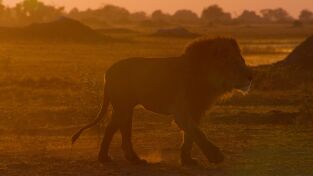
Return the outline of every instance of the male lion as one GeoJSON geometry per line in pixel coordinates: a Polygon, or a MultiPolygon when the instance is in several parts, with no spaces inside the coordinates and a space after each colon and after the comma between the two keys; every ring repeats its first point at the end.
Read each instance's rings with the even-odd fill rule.
{"type": "Polygon", "coordinates": [[[146,161],[140,159],[134,150],[131,139],[132,119],[133,110],[136,105],[142,105],[147,109],[157,113],[165,114],[174,116],[175,121],[184,132],[184,140],[181,149],[181,163],[184,165],[192,165],[198,163],[191,156],[191,150],[194,141],[197,144],[209,161],[215,163],[221,163],[224,159],[223,155],[219,149],[208,140],[203,132],[198,128],[198,124],[202,115],[213,104],[216,99],[225,93],[236,89],[245,91],[250,88],[252,77],[252,73],[245,63],[237,43],[234,39],[222,38],[217,38],[213,39],[199,39],[190,44],[182,55],[178,57],[149,59],[145,58],[131,58],[118,62],[106,71],[103,104],[96,120],[84,127],[73,136],[72,141],[74,143],[85,129],[89,128],[99,122],[106,113],[109,103],[111,103],[113,108],[113,112],[111,120],[106,128],[98,158],[100,162],[109,162],[111,159],[108,153],[110,143],[115,131],[120,130],[122,135],[122,146],[126,159],[133,163],[145,163],[146,161]]]}

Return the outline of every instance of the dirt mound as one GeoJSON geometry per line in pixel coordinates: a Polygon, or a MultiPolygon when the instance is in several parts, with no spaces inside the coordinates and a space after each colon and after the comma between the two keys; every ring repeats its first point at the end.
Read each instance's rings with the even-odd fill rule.
{"type": "Polygon", "coordinates": [[[140,33],[131,29],[125,28],[101,28],[103,29],[98,29],[96,30],[97,32],[105,34],[108,33],[124,34],[131,34],[140,33]]]}
{"type": "Polygon", "coordinates": [[[312,66],[308,65],[308,66],[301,65],[297,63],[293,64],[287,64],[282,62],[271,65],[266,65],[258,67],[254,67],[254,74],[253,89],[265,91],[276,91],[301,90],[305,90],[308,88],[313,86],[313,81],[312,66]]]}
{"type": "Polygon", "coordinates": [[[33,39],[37,40],[39,39],[48,40],[77,41],[101,41],[109,39],[109,37],[104,36],[87,26],[75,20],[68,18],[64,17],[60,17],[60,18],[54,21],[45,23],[35,23],[25,27],[19,28],[0,28],[0,37],[4,39],[33,39]]]}
{"type": "Polygon", "coordinates": [[[299,45],[283,60],[273,64],[260,66],[254,68],[255,72],[254,88],[264,90],[291,90],[302,89],[306,87],[312,87],[313,83],[313,35],[312,35],[299,45]]]}
{"type": "Polygon", "coordinates": [[[313,35],[309,37],[303,42],[299,45],[288,55],[286,59],[277,63],[276,65],[281,66],[296,68],[305,69],[313,69],[313,35]]]}
{"type": "Polygon", "coordinates": [[[165,27],[171,25],[171,24],[165,21],[161,20],[145,20],[139,23],[139,27],[150,28],[158,28],[165,27]]]}
{"type": "Polygon", "coordinates": [[[156,32],[153,34],[152,34],[153,36],[168,37],[176,37],[187,38],[191,38],[200,36],[199,34],[195,33],[193,33],[182,27],[175,27],[177,28],[160,29],[156,32]]]}

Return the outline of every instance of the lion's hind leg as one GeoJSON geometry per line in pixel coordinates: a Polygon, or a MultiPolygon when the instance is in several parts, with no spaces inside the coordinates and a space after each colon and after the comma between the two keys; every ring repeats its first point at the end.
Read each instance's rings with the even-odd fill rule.
{"type": "Polygon", "coordinates": [[[101,145],[100,151],[98,156],[98,160],[102,163],[104,163],[112,161],[112,160],[108,153],[109,151],[109,147],[112,139],[114,135],[119,128],[119,123],[118,118],[115,118],[116,114],[117,113],[113,112],[112,115],[111,121],[110,121],[105,130],[105,132],[101,145]]]}
{"type": "Polygon", "coordinates": [[[118,110],[118,113],[120,121],[120,129],[122,137],[122,148],[124,152],[125,158],[129,161],[134,164],[144,164],[148,163],[144,160],[139,158],[136,152],[134,151],[132,142],[131,138],[132,136],[132,125],[133,107],[129,107],[127,108],[122,108],[118,110]]]}

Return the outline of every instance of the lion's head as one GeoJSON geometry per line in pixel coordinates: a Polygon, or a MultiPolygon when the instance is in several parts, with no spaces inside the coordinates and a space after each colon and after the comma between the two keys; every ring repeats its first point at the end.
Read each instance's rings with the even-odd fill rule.
{"type": "Polygon", "coordinates": [[[218,86],[218,88],[222,88],[226,91],[237,90],[241,90],[246,92],[250,87],[252,79],[252,72],[245,62],[241,54],[241,52],[237,43],[236,40],[228,38],[216,38],[214,39],[200,39],[195,41],[188,45],[185,51],[184,55],[188,62],[188,65],[190,65],[192,72],[198,75],[209,84],[212,85],[218,86]]]}

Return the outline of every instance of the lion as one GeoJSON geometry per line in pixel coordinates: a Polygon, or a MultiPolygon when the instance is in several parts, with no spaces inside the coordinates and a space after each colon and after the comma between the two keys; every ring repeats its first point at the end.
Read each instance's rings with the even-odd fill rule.
{"type": "Polygon", "coordinates": [[[113,109],[112,117],[106,128],[98,158],[100,162],[104,163],[112,161],[108,153],[110,143],[115,132],[120,130],[122,137],[122,148],[126,159],[132,163],[137,164],[143,164],[147,162],[140,158],[134,150],[131,139],[132,133],[132,118],[133,110],[136,105],[141,105],[146,109],[160,114],[173,115],[176,124],[184,131],[180,157],[182,165],[193,165],[198,164],[196,160],[192,158],[191,153],[193,142],[199,147],[208,160],[213,163],[220,163],[224,161],[224,156],[219,148],[210,142],[198,126],[201,118],[207,109],[211,107],[217,99],[226,93],[236,90],[246,91],[250,88],[252,79],[252,70],[246,65],[236,40],[231,38],[206,38],[204,39],[197,39],[187,46],[183,54],[177,57],[163,58],[131,58],[120,61],[114,64],[107,71],[105,77],[104,96],[102,106],[95,121],[80,129],[72,138],[73,143],[76,141],[82,132],[98,123],[105,115],[110,103],[113,109]]]}

